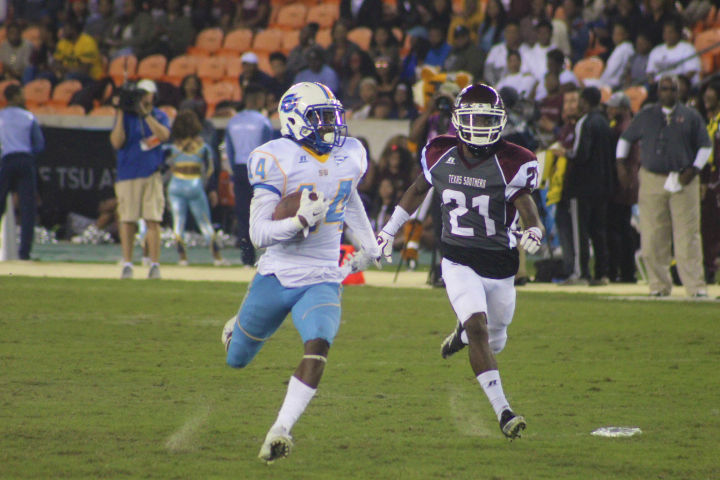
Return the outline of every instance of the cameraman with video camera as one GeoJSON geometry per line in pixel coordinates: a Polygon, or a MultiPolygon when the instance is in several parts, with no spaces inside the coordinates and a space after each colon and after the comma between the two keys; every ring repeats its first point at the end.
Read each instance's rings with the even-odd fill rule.
{"type": "Polygon", "coordinates": [[[170,138],[170,123],[166,114],[155,107],[153,103],[157,88],[153,81],[145,79],[134,85],[124,85],[113,102],[116,109],[115,122],[110,135],[111,146],[116,150],[117,162],[117,172],[115,191],[118,202],[119,230],[124,262],[121,278],[128,279],[133,277],[133,266],[132,262],[134,242],[138,220],[142,218],[147,222],[147,240],[151,263],[148,278],[159,279],[160,229],[164,208],[164,198],[162,176],[159,170],[163,162],[163,152],[160,146],[170,138]]]}

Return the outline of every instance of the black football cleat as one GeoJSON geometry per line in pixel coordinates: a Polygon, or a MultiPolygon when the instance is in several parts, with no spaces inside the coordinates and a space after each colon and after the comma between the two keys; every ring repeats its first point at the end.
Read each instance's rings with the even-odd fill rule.
{"type": "Polygon", "coordinates": [[[467,345],[462,342],[461,337],[462,332],[464,331],[464,328],[459,322],[456,328],[450,335],[449,334],[441,344],[441,355],[443,359],[445,359],[463,349],[467,345]]]}
{"type": "Polygon", "coordinates": [[[523,416],[517,415],[509,409],[505,409],[501,414],[500,422],[500,429],[505,436],[510,439],[521,438],[521,431],[526,428],[526,422],[523,416]]]}

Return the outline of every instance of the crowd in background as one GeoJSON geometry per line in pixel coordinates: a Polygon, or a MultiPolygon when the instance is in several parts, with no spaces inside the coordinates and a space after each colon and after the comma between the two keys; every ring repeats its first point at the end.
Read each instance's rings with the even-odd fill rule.
{"type": "MultiPolygon", "coordinates": [[[[327,47],[318,44],[319,25],[311,22],[301,27],[298,45],[288,52],[271,52],[269,68],[261,70],[256,52],[244,52],[238,83],[241,88],[262,86],[267,96],[263,112],[272,119],[281,93],[296,81],[320,81],[335,91],[352,119],[396,119],[409,121],[408,133],[374,149],[381,152],[360,187],[368,212],[378,229],[389,216],[399,196],[417,174],[420,148],[435,135],[454,132],[449,120],[451,100],[467,80],[488,82],[499,90],[510,116],[504,137],[547,157],[543,195],[536,198],[551,227],[557,212],[585,186],[573,185],[560,159],[575,145],[578,120],[585,115],[579,104],[587,87],[595,87],[601,96],[598,106],[613,132],[611,150],[635,114],[658,99],[658,81],[666,74],[678,75],[678,101],[698,111],[707,124],[712,143],[717,144],[719,82],[713,79],[713,57],[699,56],[693,41],[704,31],[715,29],[717,5],[707,0],[481,0],[477,1],[425,0],[409,1],[341,0],[338,19],[332,26],[327,47]],[[360,26],[373,30],[367,49],[349,40],[349,33],[360,26]],[[588,76],[582,69],[590,58],[601,60],[601,74],[588,76]]],[[[130,53],[140,58],[159,53],[170,59],[189,50],[197,33],[208,27],[220,27],[227,33],[242,27],[258,32],[271,25],[273,10],[283,3],[266,0],[68,0],[11,0],[4,24],[7,39],[0,46],[3,78],[25,82],[44,77],[55,83],[70,77],[82,81],[87,98],[105,102],[108,82],[103,66],[115,57],[130,53]],[[32,46],[21,34],[29,25],[40,26],[39,44],[32,46]]],[[[607,184],[601,195],[607,202],[606,269],[598,275],[568,269],[578,255],[566,258],[557,278],[566,279],[579,275],[586,280],[636,281],[634,252],[639,247],[632,207],[637,203],[639,154],[635,145],[626,164],[612,165],[602,171],[607,178],[593,178],[590,185],[607,184]],[[624,212],[621,219],[611,217],[620,210],[624,212]]],[[[181,109],[190,106],[203,118],[208,114],[201,79],[191,74],[178,87],[158,81],[157,103],[181,109]]],[[[703,213],[719,205],[717,160],[712,156],[701,173],[703,213]]],[[[704,220],[705,280],[714,281],[718,248],[718,221],[704,220]]],[[[432,207],[430,213],[417,221],[425,227],[411,232],[421,244],[432,246],[432,207]]],[[[230,116],[243,109],[243,101],[226,101],[214,108],[212,114],[230,116]]],[[[549,252],[562,244],[565,255],[569,249],[557,228],[550,228],[549,252]]],[[[218,153],[219,139],[209,141],[218,153]]],[[[601,247],[593,245],[596,256],[601,247]]]]}

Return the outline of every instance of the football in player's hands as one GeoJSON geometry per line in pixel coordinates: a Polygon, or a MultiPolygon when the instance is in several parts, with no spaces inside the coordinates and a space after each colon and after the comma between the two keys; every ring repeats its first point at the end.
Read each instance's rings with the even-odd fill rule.
{"type": "MultiPolygon", "coordinates": [[[[299,207],[302,194],[302,190],[298,190],[281,198],[279,202],[276,206],[272,216],[272,220],[280,220],[292,217],[296,215],[299,207]]],[[[314,201],[318,199],[318,196],[316,192],[310,192],[308,198],[314,201]]]]}

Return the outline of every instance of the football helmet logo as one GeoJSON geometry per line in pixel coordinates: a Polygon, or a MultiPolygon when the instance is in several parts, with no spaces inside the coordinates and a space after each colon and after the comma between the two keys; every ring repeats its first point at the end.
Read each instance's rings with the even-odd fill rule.
{"type": "Polygon", "coordinates": [[[507,122],[507,115],[501,98],[494,88],[484,84],[479,83],[467,86],[456,97],[451,119],[460,140],[472,147],[485,147],[496,143],[500,138],[501,133],[507,122]]]}
{"type": "Polygon", "coordinates": [[[328,152],[334,147],[343,146],[347,133],[347,127],[345,123],[343,106],[328,87],[320,83],[314,82],[301,82],[290,87],[281,98],[278,107],[282,135],[290,137],[297,141],[305,144],[317,152],[323,154],[328,152]]]}

